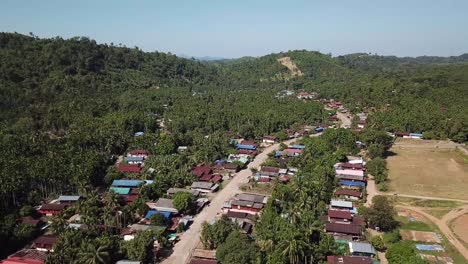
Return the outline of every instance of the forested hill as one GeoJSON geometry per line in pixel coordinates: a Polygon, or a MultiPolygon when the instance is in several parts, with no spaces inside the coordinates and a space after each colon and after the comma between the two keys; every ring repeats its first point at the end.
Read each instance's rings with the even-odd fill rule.
{"type": "Polygon", "coordinates": [[[68,107],[96,114],[102,113],[103,108],[109,107],[112,98],[130,89],[142,89],[173,86],[180,86],[201,85],[213,82],[217,75],[216,69],[196,61],[178,58],[174,55],[156,52],[146,53],[136,48],[117,47],[106,45],[99,45],[93,40],[86,38],[74,38],[67,40],[61,38],[45,39],[17,34],[5,33],[0,33],[0,78],[2,82],[0,93],[4,99],[0,101],[1,120],[8,120],[23,115],[33,115],[34,119],[42,119],[57,112],[61,112],[68,107]],[[52,109],[47,106],[55,105],[52,109]]]}
{"type": "Polygon", "coordinates": [[[371,55],[364,53],[356,53],[337,57],[336,60],[343,65],[350,68],[365,71],[370,71],[374,72],[379,71],[393,71],[398,70],[401,66],[414,67],[423,65],[438,64],[447,64],[468,63],[468,54],[463,54],[459,56],[444,57],[432,56],[406,57],[387,56],[371,55]]]}

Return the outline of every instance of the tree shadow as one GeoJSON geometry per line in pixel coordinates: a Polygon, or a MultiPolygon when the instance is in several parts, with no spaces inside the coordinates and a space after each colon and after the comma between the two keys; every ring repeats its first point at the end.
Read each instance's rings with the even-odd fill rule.
{"type": "Polygon", "coordinates": [[[398,154],[392,151],[388,150],[384,152],[384,158],[392,157],[393,156],[397,156],[398,154]]]}

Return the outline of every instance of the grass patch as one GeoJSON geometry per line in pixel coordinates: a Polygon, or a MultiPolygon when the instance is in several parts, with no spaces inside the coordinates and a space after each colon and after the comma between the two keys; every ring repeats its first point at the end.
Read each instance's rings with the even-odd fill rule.
{"type": "Polygon", "coordinates": [[[439,219],[442,219],[444,215],[445,215],[453,209],[449,208],[438,208],[436,209],[430,209],[424,210],[424,211],[433,216],[439,219]]]}
{"type": "Polygon", "coordinates": [[[417,231],[426,231],[430,232],[433,231],[433,228],[427,224],[422,222],[420,222],[414,221],[416,222],[411,222],[403,223],[400,227],[400,229],[414,230],[417,231]]]}
{"type": "Polygon", "coordinates": [[[463,204],[464,203],[454,201],[434,200],[424,200],[420,199],[413,202],[412,205],[420,207],[446,207],[450,208],[457,207],[463,204]]]}

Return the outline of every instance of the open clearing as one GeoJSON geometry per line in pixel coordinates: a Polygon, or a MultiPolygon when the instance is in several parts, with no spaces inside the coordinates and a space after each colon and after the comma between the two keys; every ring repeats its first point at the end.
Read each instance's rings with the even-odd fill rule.
{"type": "Polygon", "coordinates": [[[440,237],[434,232],[427,232],[411,230],[407,230],[401,229],[400,231],[400,235],[401,235],[403,240],[408,240],[424,242],[429,243],[441,243],[440,237]]]}
{"type": "Polygon", "coordinates": [[[453,221],[451,226],[453,231],[459,238],[465,242],[465,244],[468,244],[468,214],[466,214],[459,217],[453,221]]]}
{"type": "Polygon", "coordinates": [[[389,172],[390,186],[390,190],[399,194],[404,194],[468,200],[468,163],[464,160],[467,158],[457,151],[450,149],[452,143],[437,141],[409,140],[398,140],[390,151],[396,154],[387,158],[389,172]]]}

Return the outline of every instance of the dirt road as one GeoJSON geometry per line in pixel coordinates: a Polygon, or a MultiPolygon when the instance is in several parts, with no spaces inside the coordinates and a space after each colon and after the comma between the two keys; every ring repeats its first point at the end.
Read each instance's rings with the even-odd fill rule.
{"type": "MultiPolygon", "coordinates": [[[[180,241],[174,246],[172,255],[161,263],[166,264],[184,264],[189,261],[191,253],[195,248],[199,242],[199,238],[203,221],[209,222],[215,218],[221,210],[223,203],[235,195],[241,192],[238,188],[242,185],[248,183],[248,179],[252,174],[250,168],[258,168],[262,163],[268,159],[268,153],[278,149],[280,144],[278,143],[266,148],[249,164],[247,168],[237,173],[235,177],[218,193],[216,195],[208,207],[204,208],[199,214],[195,216],[194,221],[188,230],[180,236],[180,241]]],[[[296,141],[298,139],[293,139],[282,142],[288,145],[296,141]]],[[[313,136],[318,136],[321,134],[314,134],[313,136]]]]}
{"type": "Polygon", "coordinates": [[[340,119],[341,123],[340,127],[343,128],[350,128],[351,126],[351,119],[347,117],[346,113],[342,113],[338,111],[337,112],[337,117],[340,119]]]}
{"type": "Polygon", "coordinates": [[[468,260],[468,251],[452,232],[448,225],[451,220],[468,212],[468,205],[462,206],[462,210],[457,209],[453,210],[447,214],[441,219],[437,219],[437,218],[425,212],[421,208],[417,207],[407,206],[398,205],[398,207],[411,210],[416,212],[422,215],[434,223],[440,230],[445,236],[452,245],[463,255],[466,260],[468,260]]]}

